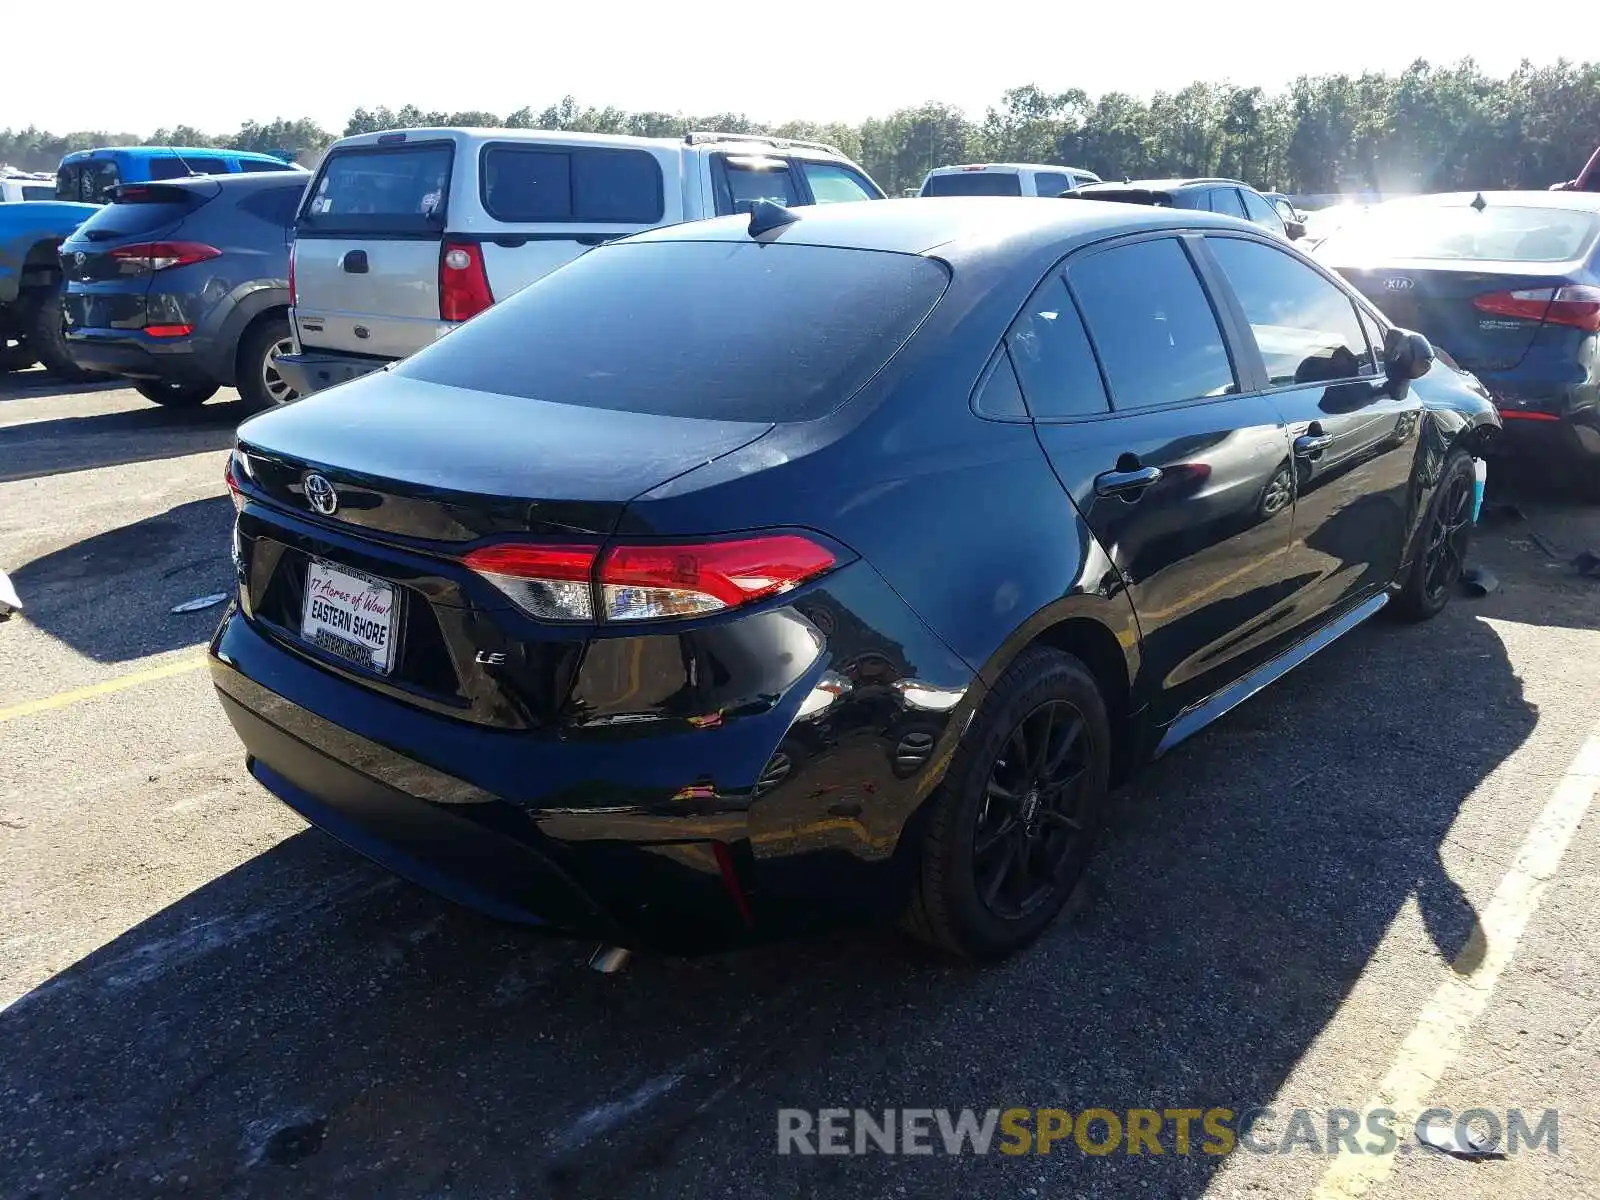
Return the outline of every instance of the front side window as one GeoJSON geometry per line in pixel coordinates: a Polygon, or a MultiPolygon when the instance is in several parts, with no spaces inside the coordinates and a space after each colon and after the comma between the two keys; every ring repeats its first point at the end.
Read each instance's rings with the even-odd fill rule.
{"type": "Polygon", "coordinates": [[[1053,276],[1038,289],[1008,333],[1006,343],[1031,415],[1038,419],[1054,419],[1106,412],[1109,406],[1094,355],[1075,306],[1060,276],[1053,276]]]}
{"type": "Polygon", "coordinates": [[[1207,242],[1241,304],[1261,354],[1271,386],[1281,386],[1341,380],[1375,373],[1373,359],[1350,297],[1318,272],[1277,247],[1239,238],[1211,237],[1207,242]]]}
{"type": "Polygon", "coordinates": [[[801,165],[816,203],[823,204],[875,199],[876,195],[867,185],[859,174],[838,164],[812,161],[803,161],[801,165]]]}
{"type": "Polygon", "coordinates": [[[1247,219],[1270,232],[1285,236],[1286,232],[1283,222],[1263,197],[1252,191],[1240,191],[1246,209],[1247,219]]]}
{"type": "Polygon", "coordinates": [[[651,225],[661,220],[665,208],[661,167],[654,156],[646,150],[596,147],[502,146],[490,146],[483,155],[482,177],[484,209],[497,220],[520,223],[557,222],[651,225]]]}
{"type": "Polygon", "coordinates": [[[1112,405],[1117,410],[1138,409],[1237,392],[1237,386],[1219,324],[1185,250],[1176,239],[1163,238],[1108,249],[1073,265],[1067,274],[1110,386],[1112,405]]]}

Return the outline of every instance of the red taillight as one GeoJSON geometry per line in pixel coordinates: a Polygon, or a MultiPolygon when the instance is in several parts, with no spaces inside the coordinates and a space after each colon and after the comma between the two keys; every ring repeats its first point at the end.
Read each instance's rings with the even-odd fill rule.
{"type": "Polygon", "coordinates": [[[1479,295],[1472,300],[1475,308],[1489,313],[1575,327],[1591,332],[1600,332],[1600,288],[1583,285],[1565,285],[1557,288],[1539,288],[1479,295]]]}
{"type": "Polygon", "coordinates": [[[466,555],[464,563],[490,581],[530,615],[547,620],[614,622],[697,616],[728,609],[784,592],[832,568],[837,560],[831,551],[802,535],[776,534],[728,540],[677,544],[638,544],[614,546],[601,555],[597,546],[505,544],[481,548],[466,555]]]}
{"type": "Polygon", "coordinates": [[[220,256],[221,251],[209,245],[192,242],[153,242],[120,246],[109,251],[109,256],[118,262],[125,272],[158,271],[172,267],[189,265],[220,256]]]}
{"type": "Polygon", "coordinates": [[[245,504],[245,498],[238,480],[235,467],[238,452],[230,453],[225,470],[225,481],[228,487],[236,511],[242,510],[245,504]]]}
{"type": "Polygon", "coordinates": [[[481,248],[477,243],[445,241],[441,248],[438,285],[440,320],[456,322],[464,321],[491,306],[494,302],[487,276],[481,248]]]}
{"type": "Polygon", "coordinates": [[[288,260],[288,288],[290,306],[296,305],[297,301],[295,266],[295,245],[291,243],[288,260]]]}
{"type": "Polygon", "coordinates": [[[159,338],[186,337],[193,333],[193,326],[186,324],[169,324],[167,325],[153,325],[147,326],[142,330],[147,336],[159,338]]]}
{"type": "Polygon", "coordinates": [[[1498,409],[1500,415],[1503,419],[1556,422],[1561,419],[1557,414],[1528,410],[1518,410],[1498,409]]]}
{"type": "Polygon", "coordinates": [[[463,560],[468,567],[486,578],[531,616],[548,620],[593,621],[592,580],[599,547],[591,545],[540,546],[514,543],[483,547],[468,553],[463,560]]]}

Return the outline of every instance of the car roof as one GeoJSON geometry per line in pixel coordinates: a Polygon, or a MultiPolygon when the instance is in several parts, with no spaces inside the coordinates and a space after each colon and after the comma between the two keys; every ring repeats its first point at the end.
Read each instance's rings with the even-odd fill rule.
{"type": "Polygon", "coordinates": [[[664,148],[678,150],[712,148],[752,154],[783,155],[800,158],[849,162],[843,152],[823,145],[774,136],[770,140],[758,135],[694,133],[692,142],[683,136],[661,137],[575,131],[493,127],[424,127],[374,131],[339,139],[330,149],[391,144],[384,141],[402,133],[406,142],[443,141],[474,143],[523,141],[545,144],[597,145],[658,151],[664,148]]]}
{"type": "Polygon", "coordinates": [[[1141,179],[1122,181],[1105,181],[1099,184],[1086,185],[1083,190],[1101,190],[1110,191],[1119,189],[1158,192],[1169,192],[1202,186],[1231,186],[1249,188],[1251,186],[1234,179],[1206,177],[1187,178],[1141,179]]]}
{"type": "Polygon", "coordinates": [[[1086,168],[1057,164],[1022,163],[1014,162],[986,162],[978,163],[945,165],[929,171],[930,176],[981,170],[1012,171],[1020,171],[1025,170],[1056,173],[1073,172],[1092,174],[1086,168]]]}
{"type": "MultiPolygon", "coordinates": [[[[1061,247],[1064,240],[1087,242],[1145,229],[1211,227],[1234,229],[1255,228],[1238,218],[1202,212],[1110,203],[1087,204],[1046,197],[951,197],[932,202],[919,198],[898,198],[872,202],[811,206],[795,209],[796,220],[762,236],[761,241],[924,255],[934,253],[948,261],[1012,256],[1020,261],[1035,251],[1061,247]]],[[[749,240],[749,217],[738,215],[652,229],[621,240],[618,244],[648,241],[702,241],[739,242],[749,240]]]]}
{"type": "Polygon", "coordinates": [[[1399,197],[1383,203],[1381,207],[1387,209],[1399,207],[1454,207],[1468,205],[1481,195],[1487,207],[1567,208],[1600,213],[1600,193],[1594,193],[1535,190],[1490,190],[1481,192],[1470,191],[1399,197]]]}
{"type": "Polygon", "coordinates": [[[62,162],[69,162],[92,158],[100,158],[124,155],[133,158],[193,157],[213,157],[224,155],[254,161],[285,163],[287,160],[274,155],[253,151],[224,148],[163,146],[121,146],[101,147],[70,152],[63,156],[62,162]]]}

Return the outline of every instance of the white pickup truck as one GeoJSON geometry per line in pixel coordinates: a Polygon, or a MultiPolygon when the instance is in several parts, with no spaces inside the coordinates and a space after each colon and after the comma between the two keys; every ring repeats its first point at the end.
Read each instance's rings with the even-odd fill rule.
{"type": "Polygon", "coordinates": [[[357,135],[334,143],[309,185],[297,216],[290,274],[294,352],[277,360],[282,375],[301,396],[370,372],[425,347],[460,322],[526,286],[594,246],[644,229],[744,211],[759,199],[790,206],[884,198],[882,191],[866,172],[833,147],[814,142],[725,133],[694,133],[675,139],[532,130],[436,128],[357,135]]]}

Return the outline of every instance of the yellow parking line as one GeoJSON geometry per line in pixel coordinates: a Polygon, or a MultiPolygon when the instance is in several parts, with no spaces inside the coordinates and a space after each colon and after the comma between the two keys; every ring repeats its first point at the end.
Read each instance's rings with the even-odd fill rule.
{"type": "Polygon", "coordinates": [[[0,723],[73,704],[77,702],[120,691],[159,679],[174,676],[203,668],[207,662],[202,655],[163,664],[43,698],[0,709],[0,723]]]}
{"type": "MultiPolygon", "coordinates": [[[[1525,838],[1510,871],[1503,878],[1454,966],[1457,973],[1443,982],[1400,1047],[1394,1063],[1363,1111],[1388,1108],[1396,1114],[1395,1132],[1403,1139],[1409,1138],[1434,1089],[1461,1048],[1471,1025],[1486,1010],[1497,980],[1511,960],[1518,943],[1600,787],[1600,729],[1595,728],[1525,838]]],[[[1395,1155],[1341,1153],[1327,1169],[1313,1195],[1314,1200],[1352,1200],[1387,1178],[1394,1169],[1395,1155]]]]}

